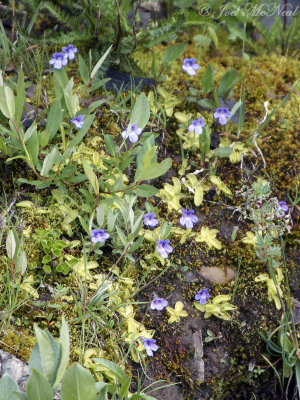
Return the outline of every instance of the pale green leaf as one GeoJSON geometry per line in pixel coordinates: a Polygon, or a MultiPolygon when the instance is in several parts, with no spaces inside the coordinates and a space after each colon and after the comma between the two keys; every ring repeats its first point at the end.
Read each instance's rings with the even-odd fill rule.
{"type": "Polygon", "coordinates": [[[93,377],[90,372],[77,363],[74,363],[67,371],[62,380],[61,387],[61,400],[96,400],[96,385],[93,377]]]}

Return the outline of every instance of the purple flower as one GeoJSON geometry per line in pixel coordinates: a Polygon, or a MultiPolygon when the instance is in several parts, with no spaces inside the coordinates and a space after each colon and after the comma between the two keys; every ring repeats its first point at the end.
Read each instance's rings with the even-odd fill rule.
{"type": "Polygon", "coordinates": [[[84,121],[84,116],[82,115],[78,115],[78,116],[73,118],[70,122],[74,124],[78,129],[82,128],[84,121]]]}
{"type": "Polygon", "coordinates": [[[189,132],[194,131],[196,135],[198,135],[202,134],[203,129],[202,129],[206,124],[203,120],[203,118],[201,118],[197,120],[193,120],[191,124],[188,128],[188,130],[189,132]]]}
{"type": "Polygon", "coordinates": [[[63,47],[62,50],[65,54],[68,59],[69,57],[69,60],[73,60],[75,58],[75,54],[78,50],[77,48],[73,48],[75,47],[71,44],[70,43],[67,47],[63,47]]]}
{"type": "Polygon", "coordinates": [[[124,139],[129,138],[129,140],[133,143],[137,142],[139,138],[137,137],[141,134],[142,130],[143,129],[138,128],[136,123],[134,123],[124,131],[122,132],[122,136],[124,139]]]}
{"type": "Polygon", "coordinates": [[[168,301],[162,298],[156,297],[156,295],[151,303],[150,309],[151,308],[153,310],[162,310],[168,305],[168,301]]]}
{"type": "Polygon", "coordinates": [[[49,61],[50,65],[53,65],[55,69],[60,70],[62,67],[63,66],[67,65],[68,61],[67,55],[61,52],[59,53],[54,53],[52,57],[54,57],[49,61]]]}
{"type": "MultiPolygon", "coordinates": [[[[282,212],[281,215],[282,217],[286,215],[285,214],[289,212],[289,208],[286,203],[285,201],[280,201],[279,204],[279,208],[282,212]]],[[[278,210],[277,206],[276,209],[278,210]]]]}
{"type": "Polygon", "coordinates": [[[168,240],[157,240],[157,251],[160,253],[161,257],[166,258],[168,257],[168,253],[171,253],[173,250],[172,246],[169,245],[170,240],[166,239],[168,240]]]}
{"type": "Polygon", "coordinates": [[[157,221],[155,213],[146,213],[144,217],[144,224],[147,226],[154,227],[158,225],[158,219],[157,221]]]}
{"type": "Polygon", "coordinates": [[[92,231],[91,229],[92,242],[95,243],[99,242],[104,243],[106,239],[110,238],[109,237],[109,234],[107,233],[102,229],[93,229],[92,231]]]}
{"type": "Polygon", "coordinates": [[[219,119],[219,124],[224,125],[226,124],[229,118],[231,118],[231,113],[228,108],[217,108],[215,114],[214,112],[214,117],[215,119],[219,119]]]}
{"type": "Polygon", "coordinates": [[[182,70],[186,72],[191,76],[197,75],[195,71],[199,69],[199,65],[196,63],[196,59],[194,58],[185,58],[183,62],[182,69],[182,70]]]}
{"type": "Polygon", "coordinates": [[[194,210],[188,210],[182,209],[182,216],[180,219],[180,224],[184,226],[184,225],[188,228],[193,228],[193,224],[197,223],[198,221],[198,217],[194,215],[194,210]]]}
{"type": "Polygon", "coordinates": [[[149,339],[141,338],[141,340],[146,350],[146,352],[148,355],[149,356],[153,356],[153,351],[157,351],[158,350],[158,346],[156,344],[156,340],[154,339],[149,339]]]}
{"type": "Polygon", "coordinates": [[[207,288],[205,288],[198,292],[195,296],[195,300],[199,301],[199,303],[203,305],[204,304],[205,304],[210,296],[207,288]]]}

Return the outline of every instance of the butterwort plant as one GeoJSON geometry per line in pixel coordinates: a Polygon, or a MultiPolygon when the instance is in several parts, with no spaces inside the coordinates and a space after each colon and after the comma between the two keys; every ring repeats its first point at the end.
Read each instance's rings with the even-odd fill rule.
{"type": "Polygon", "coordinates": [[[186,228],[193,228],[193,225],[198,222],[198,217],[194,215],[193,215],[195,211],[193,210],[188,210],[182,209],[182,216],[180,219],[180,224],[184,226],[186,226],[186,228]]]}
{"type": "Polygon", "coordinates": [[[75,125],[78,129],[81,129],[83,125],[84,121],[84,115],[78,115],[78,116],[73,118],[70,122],[75,125]]]}
{"type": "Polygon", "coordinates": [[[191,76],[195,76],[196,75],[196,71],[199,69],[199,64],[196,63],[196,58],[185,58],[183,62],[182,69],[184,71],[189,75],[191,76]]]}
{"type": "Polygon", "coordinates": [[[157,240],[157,250],[159,254],[160,254],[162,258],[167,258],[169,254],[173,252],[173,248],[170,244],[169,245],[170,241],[169,239],[164,240],[160,239],[162,240],[157,240]]]}
{"type": "Polygon", "coordinates": [[[231,113],[229,109],[224,107],[222,108],[217,108],[214,114],[214,118],[218,121],[220,125],[226,125],[228,121],[231,117],[231,113]]]}
{"type": "Polygon", "coordinates": [[[141,338],[141,340],[145,348],[147,355],[152,357],[153,355],[153,351],[157,351],[158,350],[158,346],[155,339],[151,339],[141,338]]]}
{"type": "Polygon", "coordinates": [[[138,128],[138,127],[136,123],[132,123],[134,124],[129,125],[127,129],[122,132],[122,136],[124,139],[128,139],[127,138],[133,143],[137,142],[139,140],[139,136],[142,132],[142,129],[138,128]]]}
{"type": "Polygon", "coordinates": [[[195,296],[195,300],[199,301],[200,304],[205,304],[210,296],[210,295],[207,288],[200,290],[195,296]]]}
{"type": "Polygon", "coordinates": [[[73,60],[75,58],[75,54],[76,54],[78,50],[77,48],[72,45],[74,44],[70,44],[67,46],[62,48],[62,51],[66,56],[69,60],[73,60]]]}
{"type": "Polygon", "coordinates": [[[68,58],[66,54],[62,52],[57,52],[53,54],[52,59],[49,60],[50,65],[54,67],[54,69],[58,70],[62,69],[62,67],[67,65],[68,63],[68,58]]]}
{"type": "Polygon", "coordinates": [[[110,235],[107,233],[102,229],[94,229],[92,230],[91,231],[91,241],[94,243],[99,243],[97,242],[103,243],[108,239],[110,235]]]}
{"type": "Polygon", "coordinates": [[[144,224],[147,226],[152,227],[156,227],[158,224],[158,220],[156,218],[156,214],[154,213],[146,213],[144,217],[144,224]]]}
{"type": "Polygon", "coordinates": [[[202,118],[199,119],[191,121],[193,122],[189,125],[188,130],[190,132],[195,132],[196,135],[201,135],[203,131],[203,128],[206,124],[202,118]]]}
{"type": "Polygon", "coordinates": [[[168,305],[168,301],[166,299],[160,298],[154,294],[154,298],[151,303],[150,308],[153,310],[158,310],[160,311],[164,309],[168,305]]]}

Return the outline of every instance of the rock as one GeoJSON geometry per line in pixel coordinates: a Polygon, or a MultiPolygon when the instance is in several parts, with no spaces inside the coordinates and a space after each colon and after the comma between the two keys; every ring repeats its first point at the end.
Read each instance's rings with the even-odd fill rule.
{"type": "MultiPolygon", "coordinates": [[[[26,392],[26,388],[27,382],[29,378],[30,370],[28,364],[20,360],[16,357],[0,349],[0,378],[6,373],[17,383],[21,392],[26,392]]],[[[61,400],[60,393],[59,390],[54,397],[54,400],[61,400]]]]}
{"type": "Polygon", "coordinates": [[[104,78],[110,78],[109,82],[106,82],[105,86],[107,90],[113,90],[117,88],[117,90],[122,90],[122,92],[126,92],[126,91],[130,90],[132,82],[135,87],[139,87],[139,90],[141,90],[145,87],[155,86],[155,80],[148,78],[136,77],[127,72],[120,72],[114,69],[110,69],[105,73],[104,78]]]}
{"type": "Polygon", "coordinates": [[[14,356],[4,351],[0,350],[0,378],[6,373],[18,384],[20,390],[25,392],[26,388],[26,384],[29,377],[29,366],[14,356]]]}
{"type": "Polygon", "coordinates": [[[210,149],[215,149],[219,146],[220,142],[220,135],[218,131],[214,131],[211,135],[211,140],[210,149]]]}
{"type": "Polygon", "coordinates": [[[232,280],[234,280],[236,276],[236,271],[229,267],[227,267],[225,271],[219,267],[202,267],[200,271],[200,274],[206,279],[212,282],[221,283],[225,281],[232,280]]]}
{"type": "Polygon", "coordinates": [[[194,282],[198,282],[199,280],[199,278],[193,274],[193,273],[189,271],[184,274],[184,279],[186,282],[190,282],[190,283],[194,282]]]}

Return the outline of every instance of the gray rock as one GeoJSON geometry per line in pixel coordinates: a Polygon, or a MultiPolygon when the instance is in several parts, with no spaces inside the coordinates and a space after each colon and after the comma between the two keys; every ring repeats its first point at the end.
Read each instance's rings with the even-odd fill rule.
{"type": "Polygon", "coordinates": [[[0,350],[0,378],[6,373],[17,383],[21,391],[25,391],[27,381],[29,377],[29,366],[14,356],[4,351],[0,350]]]}
{"type": "MultiPolygon", "coordinates": [[[[26,388],[27,382],[29,378],[30,370],[28,364],[20,360],[16,357],[0,349],[0,378],[6,373],[17,383],[21,392],[26,392],[26,388]]],[[[60,400],[60,394],[58,390],[58,393],[54,396],[54,400],[60,400]]]]}

